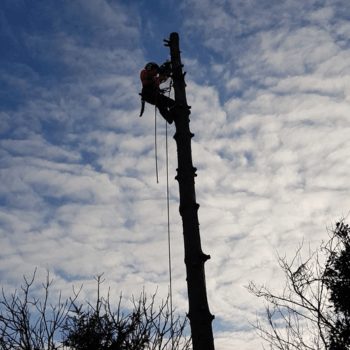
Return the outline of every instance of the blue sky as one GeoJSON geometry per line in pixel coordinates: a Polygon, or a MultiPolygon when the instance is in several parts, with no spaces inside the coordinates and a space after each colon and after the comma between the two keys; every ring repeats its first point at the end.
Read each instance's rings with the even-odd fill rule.
{"type": "MultiPolygon", "coordinates": [[[[139,1],[73,0],[50,1],[5,0],[0,3],[0,121],[0,260],[0,280],[6,291],[13,291],[20,284],[23,274],[30,275],[38,266],[38,283],[44,280],[47,268],[55,280],[54,288],[70,296],[72,287],[85,283],[81,298],[93,298],[96,285],[93,276],[105,272],[105,292],[111,286],[117,301],[121,290],[126,300],[144,289],[151,294],[158,288],[159,297],[165,297],[168,289],[165,145],[165,124],[158,114],[158,162],[160,183],[156,184],[154,150],[154,107],[147,106],[143,117],[139,119],[141,86],[139,73],[148,61],[164,62],[170,55],[163,43],[173,31],[178,32],[186,77],[188,102],[192,107],[190,130],[195,133],[192,146],[194,166],[198,168],[196,186],[203,251],[213,257],[206,265],[209,306],[216,319],[214,324],[216,349],[257,349],[261,344],[246,320],[255,321],[255,312],[263,309],[262,302],[253,298],[243,287],[250,279],[279,288],[283,280],[276,261],[277,252],[292,257],[296,246],[303,240],[315,248],[327,235],[326,228],[349,212],[349,137],[350,11],[345,0],[319,1],[223,0],[139,1]]],[[[177,164],[173,125],[168,128],[169,137],[170,209],[174,290],[174,304],[179,312],[187,312],[187,303],[181,220],[178,211],[178,183],[174,180],[177,164]]]]}

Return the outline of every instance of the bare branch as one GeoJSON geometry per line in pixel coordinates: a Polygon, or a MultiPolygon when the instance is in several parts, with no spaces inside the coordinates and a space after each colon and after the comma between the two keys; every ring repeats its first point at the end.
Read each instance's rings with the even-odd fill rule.
{"type": "MultiPolygon", "coordinates": [[[[337,229],[333,230],[327,243],[322,242],[320,247],[314,251],[309,250],[308,258],[303,260],[301,254],[303,242],[298,246],[292,259],[288,261],[286,256],[282,257],[278,255],[278,263],[284,273],[286,280],[281,292],[275,293],[265,285],[258,286],[251,280],[246,287],[250,293],[265,300],[265,317],[257,315],[255,324],[252,324],[258,335],[269,343],[271,349],[278,349],[287,350],[292,349],[305,350],[329,348],[329,334],[337,331],[339,317],[330,299],[330,294],[326,284],[331,280],[324,275],[326,269],[336,256],[335,254],[343,249],[341,240],[336,237],[341,226],[337,223],[337,229]],[[321,263],[320,253],[329,257],[325,266],[321,263]]],[[[344,232],[342,240],[348,239],[344,232]]],[[[344,226],[343,231],[349,228],[344,226]]]]}

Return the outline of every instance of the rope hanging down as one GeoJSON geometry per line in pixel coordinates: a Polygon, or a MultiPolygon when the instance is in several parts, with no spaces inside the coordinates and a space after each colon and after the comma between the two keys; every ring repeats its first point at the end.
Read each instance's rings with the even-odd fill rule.
{"type": "Polygon", "coordinates": [[[171,255],[171,246],[170,225],[170,215],[169,194],[169,181],[168,160],[168,144],[167,125],[167,121],[166,123],[166,160],[167,188],[167,210],[168,232],[168,254],[169,260],[168,258],[169,272],[169,292],[170,296],[171,324],[171,332],[172,342],[173,340],[173,313],[172,292],[172,276],[171,255]]]}
{"type": "MultiPolygon", "coordinates": [[[[157,146],[157,98],[158,92],[155,97],[155,156],[156,174],[156,178],[157,184],[159,183],[158,168],[157,146]]],[[[169,92],[169,96],[167,97],[170,97],[170,94],[172,86],[172,80],[170,80],[170,82],[169,87],[162,89],[162,93],[169,92]]],[[[167,108],[169,108],[169,102],[168,100],[168,104],[167,108]]],[[[159,88],[158,89],[159,91],[159,88]]]]}
{"type": "MultiPolygon", "coordinates": [[[[167,121],[165,121],[166,129],[166,176],[167,198],[167,217],[168,239],[168,257],[169,279],[169,288],[170,302],[170,306],[171,314],[170,312],[171,324],[171,332],[172,342],[174,341],[173,336],[173,311],[172,288],[172,278],[171,255],[171,244],[170,225],[170,221],[169,188],[169,169],[168,146],[168,130],[167,121]]],[[[156,169],[156,173],[157,183],[159,183],[158,175],[157,148],[157,122],[156,124],[157,111],[156,102],[155,104],[155,153],[156,169]]],[[[163,90],[165,92],[169,92],[168,96],[170,99],[170,95],[172,86],[172,81],[171,79],[169,87],[163,90]]]]}
{"type": "Polygon", "coordinates": [[[155,104],[155,159],[156,171],[156,175],[157,185],[159,182],[158,173],[158,169],[157,152],[157,127],[156,129],[157,123],[156,124],[157,114],[157,108],[156,104],[157,100],[157,95],[156,93],[155,104]]]}
{"type": "MultiPolygon", "coordinates": [[[[170,225],[170,215],[169,194],[169,168],[168,147],[168,131],[167,120],[166,123],[166,167],[167,189],[167,210],[168,232],[168,246],[169,268],[169,292],[170,296],[171,324],[171,332],[172,344],[172,348],[174,348],[173,327],[173,313],[172,292],[172,278],[171,257],[171,246],[170,225]]],[[[172,84],[172,79],[170,82],[169,91],[169,96],[168,96],[170,99],[170,95],[172,84]]]]}

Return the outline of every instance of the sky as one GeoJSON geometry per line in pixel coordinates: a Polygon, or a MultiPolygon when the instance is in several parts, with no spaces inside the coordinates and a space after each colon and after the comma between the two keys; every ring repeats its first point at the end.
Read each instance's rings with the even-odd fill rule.
{"type": "MultiPolygon", "coordinates": [[[[192,108],[190,127],[195,136],[192,140],[193,164],[197,168],[196,189],[203,252],[212,256],[205,266],[208,298],[211,313],[216,316],[213,326],[216,349],[262,349],[262,342],[249,324],[264,307],[263,302],[248,293],[244,287],[251,280],[278,290],[285,280],[277,264],[277,254],[291,258],[300,242],[315,249],[327,236],[327,230],[338,220],[348,215],[350,207],[348,174],[350,163],[349,119],[350,111],[350,9],[345,0],[56,0],[3,0],[0,4],[0,282],[6,293],[13,292],[37,268],[37,293],[49,269],[54,291],[72,296],[72,286],[84,285],[80,298],[92,300],[96,294],[95,276],[104,273],[103,294],[111,288],[112,300],[117,301],[121,292],[126,301],[143,291],[165,298],[169,287],[166,185],[166,126],[161,116],[156,113],[158,182],[156,178],[155,143],[155,108],[147,104],[143,117],[139,119],[141,85],[139,74],[148,61],[160,63],[170,58],[169,49],[163,45],[173,31],[178,33],[187,86],[187,99],[192,108]]],[[[188,308],[181,218],[178,209],[179,203],[178,184],[176,180],[177,156],[173,124],[168,126],[170,218],[173,303],[179,313],[184,315],[188,308]]]]}

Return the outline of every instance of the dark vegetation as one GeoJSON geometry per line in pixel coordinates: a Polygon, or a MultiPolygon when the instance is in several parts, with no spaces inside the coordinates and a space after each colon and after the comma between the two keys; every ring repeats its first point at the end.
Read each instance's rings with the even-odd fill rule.
{"type": "MultiPolygon", "coordinates": [[[[187,318],[174,317],[174,311],[169,308],[169,297],[156,307],[154,294],[148,299],[144,292],[136,299],[132,299],[133,309],[126,312],[121,305],[122,296],[116,306],[111,304],[109,291],[106,298],[100,297],[101,276],[97,276],[97,297],[94,303],[86,302],[80,305],[77,301],[80,291],[73,291],[73,298],[63,300],[60,294],[56,303],[52,304],[50,296],[50,288],[53,282],[47,274],[47,281],[43,285],[44,296],[42,300],[32,297],[31,293],[35,277],[35,272],[31,280],[24,279],[24,285],[8,297],[3,290],[0,302],[0,350],[54,350],[58,349],[85,350],[135,350],[148,349],[153,350],[180,349],[187,350],[192,348],[191,340],[184,336],[187,323],[187,318]]],[[[258,316],[254,327],[260,337],[268,342],[270,349],[293,350],[350,350],[350,227],[342,220],[329,233],[329,239],[321,244],[315,251],[309,251],[306,259],[302,258],[303,243],[299,245],[291,262],[285,257],[278,257],[278,262],[285,275],[285,284],[280,292],[275,292],[265,285],[260,286],[251,281],[246,288],[252,294],[265,300],[265,313],[258,316]]]]}
{"type": "Polygon", "coordinates": [[[77,300],[81,289],[77,292],[73,291],[74,297],[63,301],[60,294],[54,306],[50,301],[50,288],[53,282],[47,274],[47,279],[43,286],[45,297],[41,300],[31,297],[31,293],[35,277],[35,272],[31,280],[24,279],[25,283],[21,288],[21,292],[6,296],[3,290],[0,302],[0,350],[53,350],[60,349],[83,350],[131,350],[148,349],[152,350],[181,349],[186,350],[191,348],[191,341],[183,335],[187,324],[187,319],[182,320],[179,316],[174,319],[174,311],[169,308],[169,297],[157,307],[155,303],[155,293],[149,300],[144,292],[136,299],[132,299],[133,309],[127,312],[123,310],[121,303],[121,295],[115,311],[110,301],[110,292],[106,298],[100,297],[101,276],[96,276],[97,286],[97,296],[95,304],[88,302],[79,306],[77,300]]]}
{"type": "Polygon", "coordinates": [[[295,349],[300,350],[309,349],[346,350],[350,349],[350,227],[342,221],[337,223],[335,229],[329,230],[329,240],[322,243],[316,251],[310,251],[306,260],[301,257],[302,243],[297,249],[294,258],[289,262],[286,257],[278,257],[278,262],[285,275],[285,283],[281,292],[276,293],[266,286],[259,286],[252,282],[246,287],[252,294],[265,300],[265,312],[263,316],[258,316],[256,324],[253,324],[259,336],[267,341],[271,349],[291,350],[295,349]]]}

